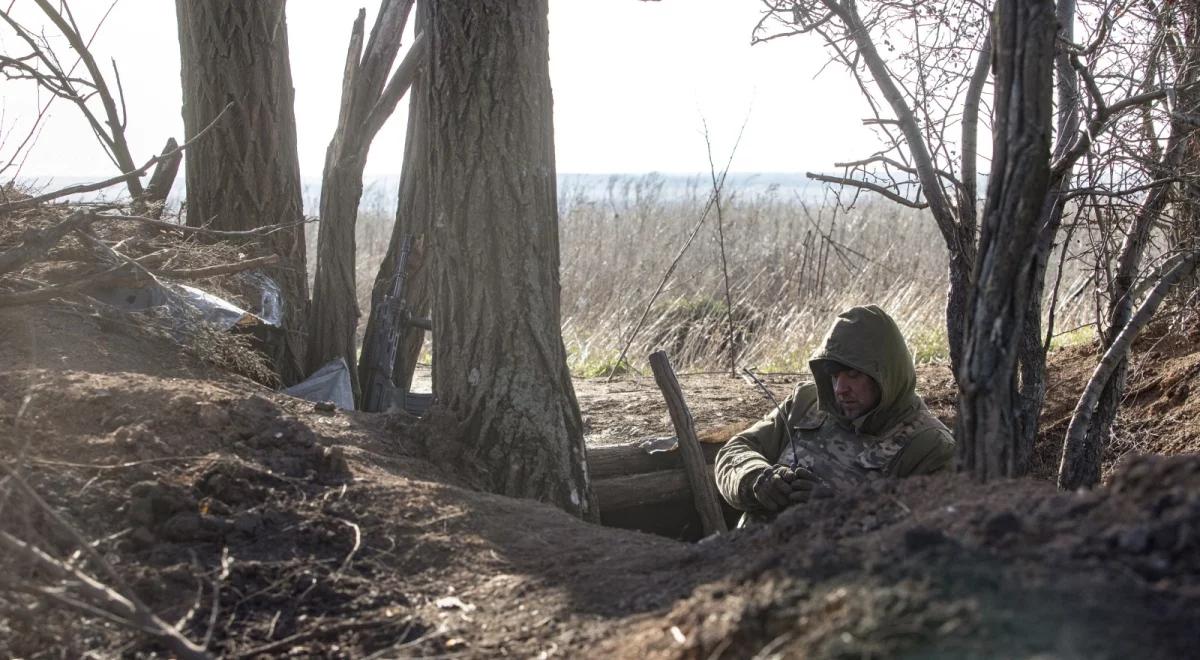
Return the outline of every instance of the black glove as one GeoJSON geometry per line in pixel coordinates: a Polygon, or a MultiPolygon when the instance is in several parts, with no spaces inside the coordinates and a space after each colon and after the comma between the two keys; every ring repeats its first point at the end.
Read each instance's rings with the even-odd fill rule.
{"type": "Polygon", "coordinates": [[[792,469],[791,490],[789,494],[789,503],[794,504],[807,502],[814,498],[831,498],[834,492],[827,486],[823,484],[815,474],[802,466],[792,469]]]}
{"type": "Polygon", "coordinates": [[[753,482],[752,491],[753,497],[761,507],[771,512],[777,511],[791,504],[792,482],[795,477],[793,470],[783,466],[777,466],[772,468],[764,468],[753,482]]]}
{"type": "Polygon", "coordinates": [[[752,495],[762,508],[770,512],[775,512],[793,504],[806,502],[815,497],[819,498],[832,496],[832,491],[820,483],[817,477],[805,468],[789,468],[782,465],[771,468],[764,468],[753,482],[752,495]]]}

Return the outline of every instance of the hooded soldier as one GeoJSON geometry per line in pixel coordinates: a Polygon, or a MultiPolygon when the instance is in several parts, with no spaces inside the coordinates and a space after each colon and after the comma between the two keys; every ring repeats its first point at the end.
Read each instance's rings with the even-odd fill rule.
{"type": "Polygon", "coordinates": [[[895,322],[879,306],[854,307],[838,316],[820,348],[808,362],[815,382],[800,384],[783,404],[749,429],[733,437],[717,454],[715,469],[718,488],[729,504],[747,513],[742,522],[766,519],[788,505],[851,490],[866,481],[882,478],[933,474],[949,469],[954,455],[954,440],[948,429],[931,413],[915,390],[915,372],[911,355],[895,322]]]}

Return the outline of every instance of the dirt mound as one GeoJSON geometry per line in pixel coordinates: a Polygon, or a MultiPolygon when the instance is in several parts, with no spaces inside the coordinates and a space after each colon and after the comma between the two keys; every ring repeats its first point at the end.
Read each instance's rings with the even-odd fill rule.
{"type": "Polygon", "coordinates": [[[1134,459],[1120,469],[1107,488],[1092,493],[1064,494],[1038,482],[1001,483],[980,487],[963,480],[915,480],[881,485],[856,495],[784,513],[772,526],[736,532],[725,541],[738,549],[743,561],[725,578],[705,585],[665,615],[641,623],[631,634],[604,646],[620,656],[679,657],[748,657],[769,648],[777,657],[887,657],[912,653],[921,657],[1024,656],[1047,653],[1065,657],[1180,657],[1192,653],[1200,641],[1200,534],[1200,457],[1134,459]]]}
{"type": "MultiPolygon", "coordinates": [[[[199,363],[162,338],[148,338],[59,306],[1,312],[0,395],[0,451],[48,504],[88,538],[130,589],[188,637],[227,657],[499,656],[732,657],[966,656],[1175,657],[1195,652],[1200,636],[1200,457],[1125,457],[1104,488],[1088,493],[1060,493],[1038,480],[978,485],[952,478],[879,484],[863,492],[784,513],[775,523],[693,544],[585,524],[547,506],[475,492],[440,457],[444,441],[437,424],[399,416],[328,412],[199,363]]],[[[163,648],[98,616],[45,607],[27,590],[53,582],[15,557],[0,556],[1,587],[26,589],[0,598],[0,656],[75,657],[87,652],[165,656],[163,648]]],[[[651,381],[588,382],[578,388],[592,443],[669,434],[670,420],[651,381]]],[[[1180,421],[1172,448],[1195,448],[1195,400],[1165,394],[1196,383],[1185,344],[1163,339],[1154,363],[1134,362],[1131,392],[1158,378],[1157,399],[1145,387],[1127,421],[1163,402],[1180,421]]],[[[681,379],[701,432],[715,438],[759,416],[768,406],[752,385],[723,376],[696,375],[681,379]]],[[[64,559],[78,550],[73,536],[10,480],[0,485],[3,528],[64,559]]],[[[921,386],[936,411],[950,408],[944,371],[925,369],[921,386]]],[[[1065,378],[1051,390],[1065,402],[1081,379],[1065,378]]],[[[769,382],[778,397],[791,389],[791,376],[769,382]]],[[[102,568],[84,559],[85,571],[102,576],[102,568]]]]}

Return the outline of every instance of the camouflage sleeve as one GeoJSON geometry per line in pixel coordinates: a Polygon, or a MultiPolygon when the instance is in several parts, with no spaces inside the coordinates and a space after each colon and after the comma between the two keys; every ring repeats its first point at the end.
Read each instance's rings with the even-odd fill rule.
{"type": "Polygon", "coordinates": [[[898,456],[891,472],[893,476],[900,478],[935,474],[952,471],[955,452],[955,441],[949,431],[943,428],[931,428],[916,434],[898,456]]]}
{"type": "MultiPolygon", "coordinates": [[[[746,430],[734,436],[718,451],[714,467],[716,482],[720,493],[732,507],[745,511],[759,508],[753,498],[750,487],[761,470],[773,466],[780,454],[789,433],[787,422],[778,409],[773,409],[761,420],[746,430]]],[[[789,417],[794,418],[799,414],[806,414],[815,400],[815,387],[801,385],[781,406],[784,411],[789,411],[789,417]]]]}

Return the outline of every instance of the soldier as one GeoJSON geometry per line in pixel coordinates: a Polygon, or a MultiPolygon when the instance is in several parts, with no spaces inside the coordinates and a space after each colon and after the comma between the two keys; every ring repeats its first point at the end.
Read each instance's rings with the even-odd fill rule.
{"type": "Polygon", "coordinates": [[[879,306],[854,307],[837,317],[823,344],[808,363],[815,382],[800,384],[782,406],[745,431],[733,437],[718,453],[715,466],[718,489],[731,506],[746,512],[739,527],[753,520],[766,520],[787,506],[849,490],[871,479],[933,474],[949,469],[954,453],[954,440],[948,429],[931,414],[915,390],[915,372],[911,355],[895,322],[879,306]]]}

